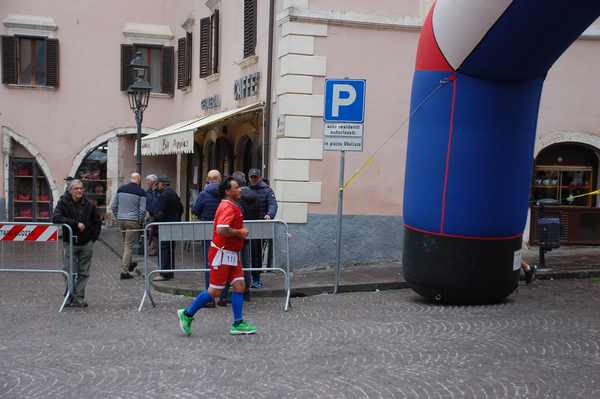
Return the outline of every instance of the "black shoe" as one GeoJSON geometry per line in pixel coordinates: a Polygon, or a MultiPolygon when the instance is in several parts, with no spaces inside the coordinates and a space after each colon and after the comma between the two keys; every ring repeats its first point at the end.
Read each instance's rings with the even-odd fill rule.
{"type": "Polygon", "coordinates": [[[215,308],[216,306],[215,301],[213,300],[206,303],[207,304],[203,307],[208,308],[215,308]]]}
{"type": "Polygon", "coordinates": [[[525,278],[526,284],[530,284],[535,278],[535,274],[536,272],[537,266],[533,265],[530,265],[529,269],[525,271],[525,278]]]}
{"type": "Polygon", "coordinates": [[[122,280],[133,279],[134,277],[134,276],[128,273],[121,273],[120,275],[120,279],[122,280]]]}
{"type": "Polygon", "coordinates": [[[129,265],[128,270],[129,272],[133,272],[136,268],[138,264],[137,262],[131,262],[129,265]]]}

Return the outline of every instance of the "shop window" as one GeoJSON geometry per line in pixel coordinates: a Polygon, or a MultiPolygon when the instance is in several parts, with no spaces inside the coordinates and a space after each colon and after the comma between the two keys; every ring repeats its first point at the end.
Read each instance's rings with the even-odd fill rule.
{"type": "Polygon", "coordinates": [[[121,45],[121,90],[125,91],[132,82],[133,78],[130,74],[128,66],[131,61],[135,56],[136,52],[140,51],[143,59],[149,66],[149,75],[148,82],[151,84],[153,93],[162,93],[172,95],[174,90],[174,47],[143,45],[121,45]]]}
{"type": "Polygon", "coordinates": [[[104,217],[106,210],[107,200],[106,196],[107,184],[107,142],[97,147],[86,156],[76,173],[76,177],[83,182],[86,197],[98,207],[100,214],[104,217]]]}
{"type": "Polygon", "coordinates": [[[58,40],[40,37],[2,36],[2,82],[6,84],[15,84],[29,86],[41,86],[58,87],[58,40]]]}
{"type": "Polygon", "coordinates": [[[12,158],[11,163],[10,206],[10,215],[12,220],[17,221],[49,222],[51,217],[52,209],[52,201],[51,192],[45,175],[37,163],[34,159],[16,158],[12,158]]]}

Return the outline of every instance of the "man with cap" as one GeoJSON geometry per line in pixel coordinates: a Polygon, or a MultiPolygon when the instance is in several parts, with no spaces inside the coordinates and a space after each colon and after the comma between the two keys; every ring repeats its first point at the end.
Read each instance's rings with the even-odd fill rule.
{"type": "MultiPolygon", "coordinates": [[[[261,173],[259,169],[251,168],[248,174],[250,182],[249,188],[257,193],[258,201],[258,206],[260,213],[260,218],[266,220],[271,220],[275,218],[278,208],[276,197],[273,191],[262,179],[261,173]]],[[[257,268],[262,266],[262,240],[252,240],[252,267],[257,268]]],[[[262,283],[260,275],[261,271],[252,271],[253,280],[251,288],[262,288],[262,283]]],[[[268,262],[270,263],[272,255],[271,244],[271,240],[266,240],[269,246],[268,262]]]]}
{"type": "MultiPolygon", "coordinates": [[[[183,207],[180,199],[176,192],[170,186],[170,178],[161,175],[158,180],[158,184],[157,188],[159,193],[158,202],[156,209],[155,222],[180,222],[183,211],[183,207]]],[[[175,241],[160,241],[160,268],[164,270],[169,269],[174,269],[175,259],[175,241]]],[[[162,273],[161,276],[156,278],[157,281],[164,280],[169,280],[173,278],[173,273],[162,273]]]]}

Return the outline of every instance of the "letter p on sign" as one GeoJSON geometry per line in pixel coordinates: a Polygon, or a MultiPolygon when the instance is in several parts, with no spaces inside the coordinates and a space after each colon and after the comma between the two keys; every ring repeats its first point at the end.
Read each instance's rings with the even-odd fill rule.
{"type": "Polygon", "coordinates": [[[327,122],[340,122],[363,123],[364,119],[366,80],[336,79],[327,79],[325,83],[325,101],[324,120],[327,122]]]}

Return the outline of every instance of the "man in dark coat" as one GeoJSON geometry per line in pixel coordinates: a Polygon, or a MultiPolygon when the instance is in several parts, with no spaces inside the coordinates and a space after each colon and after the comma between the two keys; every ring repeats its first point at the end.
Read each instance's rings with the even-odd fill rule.
{"type": "MultiPolygon", "coordinates": [[[[154,220],[159,194],[157,190],[158,182],[158,176],[151,174],[146,177],[146,188],[147,186],[146,195],[147,199],[146,202],[146,206],[148,213],[147,223],[152,223],[154,220]]],[[[149,256],[157,256],[157,231],[156,226],[152,226],[147,230],[148,238],[148,252],[149,256]]]]}
{"type": "MultiPolygon", "coordinates": [[[[155,222],[180,222],[183,211],[183,207],[180,199],[176,192],[169,186],[170,182],[169,178],[165,177],[160,177],[158,181],[158,190],[160,194],[158,200],[158,204],[156,208],[155,222]]],[[[167,269],[174,269],[175,261],[175,241],[160,241],[160,268],[164,270],[167,269]]],[[[173,273],[162,273],[161,276],[154,280],[169,280],[173,278],[173,273]]]]}
{"type": "MultiPolygon", "coordinates": [[[[275,218],[278,208],[276,197],[273,191],[262,179],[260,170],[254,168],[249,171],[250,187],[258,196],[258,205],[260,209],[260,218],[266,220],[271,220],[275,218]]],[[[271,267],[272,257],[272,240],[252,240],[253,267],[262,267],[262,247],[264,241],[268,246],[268,267],[271,267]]],[[[262,283],[260,275],[261,271],[253,271],[252,276],[253,280],[251,288],[262,288],[262,283]]]]}
{"type": "MultiPolygon", "coordinates": [[[[77,179],[69,181],[68,190],[60,199],[54,211],[52,223],[69,225],[73,233],[73,272],[77,274],[73,295],[65,306],[76,307],[86,307],[85,294],[93,252],[93,245],[98,238],[101,230],[101,217],[95,205],[85,198],[83,183],[77,179]]],[[[65,251],[69,250],[70,235],[67,230],[63,236],[65,243],[65,251]]]]}

